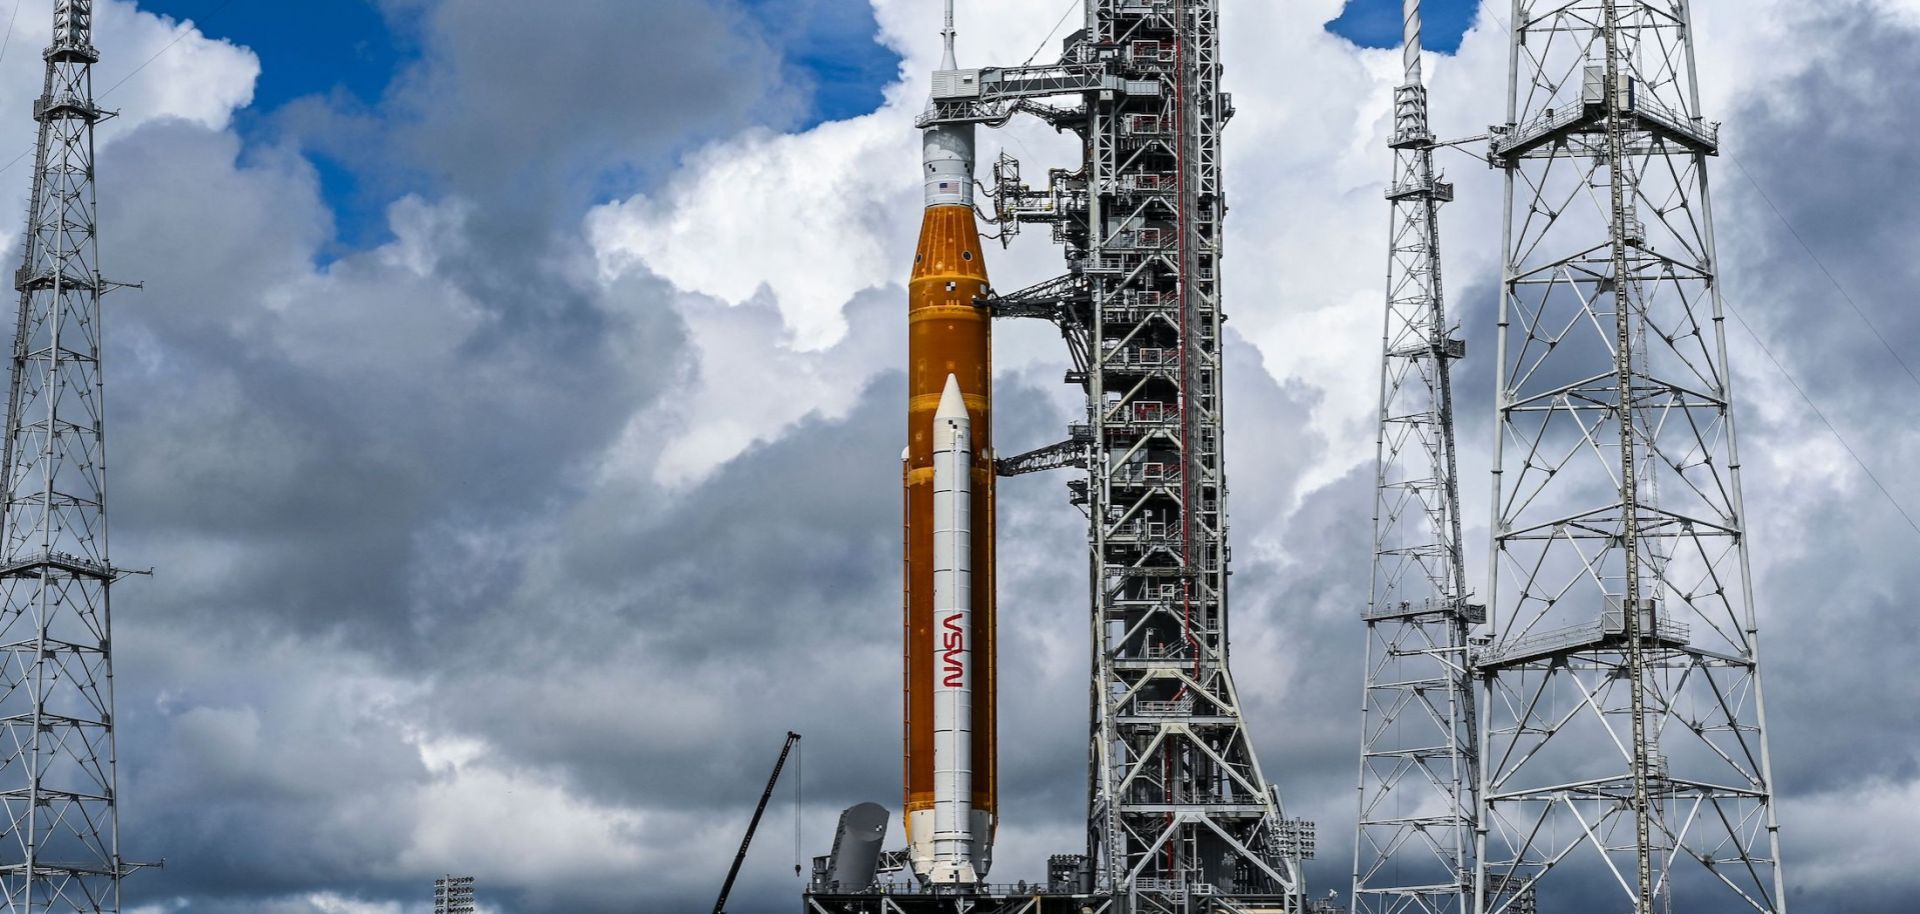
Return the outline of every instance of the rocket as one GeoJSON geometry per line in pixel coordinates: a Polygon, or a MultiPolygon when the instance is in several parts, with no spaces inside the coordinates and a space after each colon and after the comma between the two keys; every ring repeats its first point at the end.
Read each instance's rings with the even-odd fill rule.
{"type": "MultiPolygon", "coordinates": [[[[904,454],[905,524],[904,608],[905,612],[905,801],[910,863],[919,878],[929,884],[963,887],[980,883],[990,867],[997,795],[994,659],[994,475],[991,445],[990,314],[975,301],[990,291],[974,211],[974,127],[970,124],[933,124],[923,134],[924,215],[909,285],[909,337],[908,446],[904,454]]],[[[952,0],[947,0],[942,72],[956,71],[952,0]]]]}

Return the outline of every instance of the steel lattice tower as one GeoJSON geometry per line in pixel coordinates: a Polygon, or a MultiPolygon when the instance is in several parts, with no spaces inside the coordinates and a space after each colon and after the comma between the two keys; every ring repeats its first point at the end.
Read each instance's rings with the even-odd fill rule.
{"type": "Polygon", "coordinates": [[[1367,643],[1353,901],[1355,914],[1471,914],[1476,771],[1474,695],[1468,651],[1470,626],[1485,620],[1484,607],[1468,605],[1462,556],[1450,367],[1466,350],[1446,318],[1440,265],[1438,208],[1453,197],[1453,188],[1436,176],[1426,90],[1422,81],[1420,1],[1404,0],[1404,82],[1395,91],[1389,265],[1378,432],[1373,574],[1366,623],[1367,643]]]}
{"type": "Polygon", "coordinates": [[[92,102],[91,67],[99,58],[91,43],[91,2],[57,0],[43,94],[34,105],[39,134],[23,265],[15,275],[21,303],[14,344],[3,473],[7,489],[0,585],[5,595],[0,640],[5,665],[0,684],[0,797],[6,815],[0,878],[9,912],[118,912],[124,871],[118,844],[109,594],[115,574],[108,557],[101,353],[100,297],[106,285],[98,270],[94,178],[94,126],[108,116],[92,102]]]}
{"type": "Polygon", "coordinates": [[[1221,911],[1242,903],[1295,912],[1304,906],[1299,860],[1312,852],[1311,824],[1288,819],[1258,764],[1228,667],[1226,494],[1222,459],[1220,258],[1222,254],[1221,130],[1231,115],[1230,98],[1220,89],[1218,0],[1088,0],[1085,28],[1069,38],[1059,65],[978,70],[977,89],[963,79],[937,97],[931,120],[965,118],[995,124],[1021,110],[1081,136],[1085,159],[1079,169],[1055,169],[1042,190],[1022,184],[1017,163],[1004,156],[994,171],[996,214],[1005,230],[1024,222],[1048,223],[1067,254],[1069,274],[987,302],[999,316],[1047,318],[1062,327],[1075,367],[1067,379],[1087,393],[1087,416],[1062,443],[1001,462],[1006,474],[1073,465],[1088,471],[1069,488],[1089,519],[1092,624],[1089,843],[1092,888],[1137,912],[1221,911]],[[1036,99],[1075,95],[1072,107],[1053,107],[1036,99]]]}
{"type": "Polygon", "coordinates": [[[1495,130],[1490,156],[1507,174],[1504,289],[1501,305],[1490,640],[1477,659],[1482,685],[1481,837],[1477,877],[1486,914],[1521,910],[1535,887],[1545,907],[1613,896],[1635,911],[1784,911],[1727,357],[1706,163],[1717,151],[1717,127],[1701,111],[1688,6],[1683,0],[1517,0],[1513,5],[1508,124],[1495,130]]]}

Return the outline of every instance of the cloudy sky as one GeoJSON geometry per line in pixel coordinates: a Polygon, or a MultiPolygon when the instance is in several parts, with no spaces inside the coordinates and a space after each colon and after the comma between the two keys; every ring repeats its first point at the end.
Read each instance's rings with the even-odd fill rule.
{"type": "MultiPolygon", "coordinates": [[[[103,103],[124,113],[101,128],[100,189],[106,271],[147,288],[109,298],[115,558],[157,572],[117,590],[123,842],[130,859],[167,861],[127,882],[129,905],[144,913],[411,914],[425,910],[435,874],[475,873],[488,914],[689,911],[711,898],[784,730],[805,732],[804,769],[785,782],[735,897],[737,914],[795,910],[794,785],[804,783],[803,854],[822,853],[837,809],[864,799],[898,802],[897,452],[903,437],[903,287],[918,217],[916,112],[937,39],[934,0],[308,0],[105,0],[97,18],[103,103]]],[[[1920,383],[1919,210],[1912,192],[1913,91],[1920,82],[1920,0],[1697,0],[1703,85],[1728,146],[1714,172],[1733,333],[1789,880],[1801,913],[1905,914],[1920,891],[1920,616],[1920,535],[1894,504],[1920,511],[1920,383]],[[1886,496],[1755,343],[1763,342],[1888,490],[1886,496]]],[[[1234,664],[1266,771],[1321,832],[1315,887],[1344,887],[1350,843],[1380,289],[1391,52],[1393,4],[1370,0],[1225,3],[1227,78],[1240,112],[1229,130],[1229,430],[1236,564],[1234,664]]],[[[1038,877],[1046,853],[1077,849],[1084,792],[1084,568],[1081,525],[1056,475],[1003,487],[1003,878],[1038,877]]],[[[1436,118],[1446,133],[1474,134],[1502,116],[1505,50],[1496,14],[1458,0],[1434,10],[1436,118]]],[[[1009,450],[1055,441],[1074,401],[1057,336],[1043,326],[1001,326],[998,437],[1009,450]]],[[[1447,163],[1462,198],[1446,214],[1450,290],[1476,352],[1486,352],[1497,267],[1497,177],[1464,154],[1447,163]]],[[[966,63],[1011,63],[1052,52],[1072,0],[961,0],[966,63]]],[[[49,3],[21,1],[0,57],[0,140],[28,152],[49,3]]],[[[1484,517],[1492,371],[1479,361],[1463,381],[1468,518],[1484,517]]],[[[1008,289],[1058,272],[1042,237],[991,255],[997,284],[1008,289]]],[[[1025,124],[990,136],[1039,173],[1073,152],[1060,136],[1025,124]]],[[[5,205],[24,210],[29,157],[0,169],[5,205]]]]}

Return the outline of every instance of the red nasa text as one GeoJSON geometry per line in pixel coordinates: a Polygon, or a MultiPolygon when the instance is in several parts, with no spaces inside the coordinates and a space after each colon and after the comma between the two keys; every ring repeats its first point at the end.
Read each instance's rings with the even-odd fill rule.
{"type": "Polygon", "coordinates": [[[965,649],[965,634],[961,626],[962,615],[957,612],[946,617],[942,623],[944,629],[942,659],[943,674],[942,686],[956,688],[965,686],[965,671],[961,656],[965,649]]]}

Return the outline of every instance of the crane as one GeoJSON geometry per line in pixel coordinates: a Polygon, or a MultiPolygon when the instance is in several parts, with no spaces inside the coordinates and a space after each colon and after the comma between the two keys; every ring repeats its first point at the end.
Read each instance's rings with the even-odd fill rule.
{"type": "Polygon", "coordinates": [[[759,824],[788,757],[795,744],[802,738],[799,733],[789,731],[766,785],[758,801],[738,851],[724,881],[713,909],[713,914],[725,914],[725,906],[759,824]]]}

